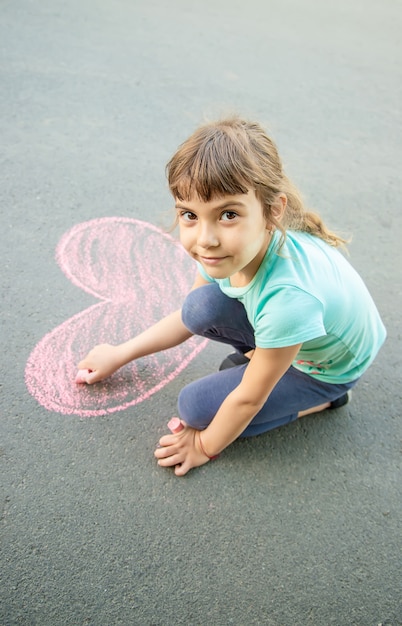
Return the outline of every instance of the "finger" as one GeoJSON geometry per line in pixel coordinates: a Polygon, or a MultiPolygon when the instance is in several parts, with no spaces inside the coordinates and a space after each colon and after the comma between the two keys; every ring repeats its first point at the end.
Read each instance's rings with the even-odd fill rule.
{"type": "Polygon", "coordinates": [[[163,447],[158,447],[154,452],[154,456],[159,459],[161,459],[166,458],[175,454],[178,454],[178,449],[174,446],[165,446],[163,447]]]}
{"type": "Polygon", "coordinates": [[[176,466],[175,470],[175,474],[178,476],[183,476],[189,472],[192,468],[198,467],[205,464],[205,462],[203,463],[192,465],[189,461],[185,459],[181,464],[176,466]]]}
{"type": "Polygon", "coordinates": [[[92,370],[84,369],[79,369],[76,375],[75,380],[76,383],[87,383],[88,381],[88,377],[91,371],[92,370]]]}
{"type": "Polygon", "coordinates": [[[187,474],[190,469],[192,469],[191,466],[190,466],[184,462],[185,463],[179,464],[177,464],[174,471],[176,476],[183,476],[187,474]]]}
{"type": "Polygon", "coordinates": [[[174,454],[174,455],[161,459],[158,460],[158,465],[162,467],[169,467],[178,465],[181,461],[181,457],[177,454],[174,454]]]}
{"type": "Polygon", "coordinates": [[[86,377],[86,381],[89,385],[100,381],[103,379],[102,378],[97,371],[89,371],[86,377]]]}
{"type": "Polygon", "coordinates": [[[178,442],[178,438],[174,436],[170,435],[164,435],[159,441],[160,446],[165,447],[172,445],[173,445],[178,442]]]}

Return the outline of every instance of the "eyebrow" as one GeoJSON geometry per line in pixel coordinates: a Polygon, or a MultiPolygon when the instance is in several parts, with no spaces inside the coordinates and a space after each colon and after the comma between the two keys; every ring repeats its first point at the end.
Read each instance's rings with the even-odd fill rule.
{"type": "MultiPolygon", "coordinates": [[[[236,206],[243,207],[243,209],[246,205],[240,201],[226,201],[221,204],[216,206],[211,209],[212,211],[216,211],[224,209],[228,207],[232,207],[236,206]]],[[[176,204],[174,208],[179,209],[191,211],[192,209],[189,208],[180,204],[176,204]]]]}

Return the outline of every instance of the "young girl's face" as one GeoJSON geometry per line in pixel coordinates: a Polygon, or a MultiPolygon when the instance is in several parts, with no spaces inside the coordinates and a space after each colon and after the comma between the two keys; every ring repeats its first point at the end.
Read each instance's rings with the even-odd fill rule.
{"type": "Polygon", "coordinates": [[[262,261],[270,241],[270,226],[264,217],[262,205],[256,196],[254,190],[249,190],[247,194],[229,195],[205,202],[194,196],[190,201],[176,201],[181,243],[190,256],[200,263],[208,275],[215,279],[230,278],[232,286],[244,286],[251,281],[262,261]]]}

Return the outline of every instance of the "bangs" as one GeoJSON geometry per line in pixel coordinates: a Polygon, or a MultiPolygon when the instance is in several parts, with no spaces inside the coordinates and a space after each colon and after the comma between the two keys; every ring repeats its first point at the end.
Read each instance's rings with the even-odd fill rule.
{"type": "Polygon", "coordinates": [[[205,127],[200,129],[181,146],[169,162],[166,169],[170,191],[174,197],[182,201],[188,201],[195,196],[199,197],[202,201],[207,202],[214,198],[229,195],[246,194],[250,188],[255,188],[258,183],[254,172],[255,166],[250,160],[247,147],[243,145],[237,136],[227,128],[205,127]]]}

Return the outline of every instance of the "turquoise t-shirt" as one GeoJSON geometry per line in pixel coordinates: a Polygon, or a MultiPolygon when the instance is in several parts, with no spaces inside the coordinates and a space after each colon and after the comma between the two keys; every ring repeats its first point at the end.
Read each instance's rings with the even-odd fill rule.
{"type": "Polygon", "coordinates": [[[208,276],[199,264],[199,270],[207,280],[218,283],[223,293],[242,302],[255,333],[256,346],[262,348],[279,348],[301,343],[301,348],[293,364],[298,369],[317,379],[334,384],[349,382],[360,377],[374,359],[385,339],[386,332],[376,307],[362,279],[340,252],[317,237],[303,232],[288,231],[284,245],[278,250],[280,233],[276,231],[261,265],[251,282],[244,287],[231,287],[229,278],[215,280],[208,276]]]}

